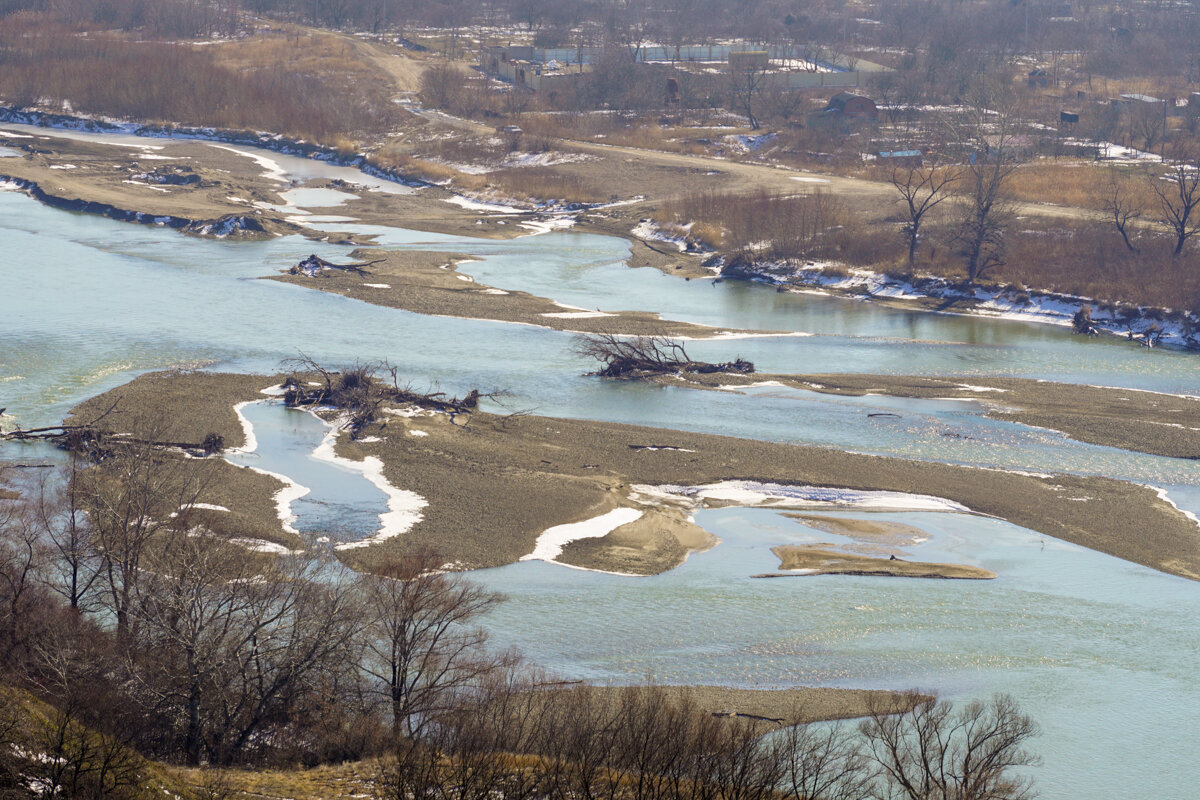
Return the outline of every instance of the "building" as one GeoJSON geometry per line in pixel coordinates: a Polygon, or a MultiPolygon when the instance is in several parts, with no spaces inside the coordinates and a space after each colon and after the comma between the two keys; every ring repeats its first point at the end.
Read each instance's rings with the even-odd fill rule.
{"type": "Polygon", "coordinates": [[[1035,88],[1040,87],[1044,88],[1049,86],[1051,81],[1051,76],[1045,69],[1039,68],[1035,68],[1028,73],[1028,85],[1035,88]]]}
{"type": "Polygon", "coordinates": [[[874,101],[867,97],[849,92],[839,92],[830,99],[823,113],[836,114],[846,118],[878,120],[878,110],[874,101]]]}

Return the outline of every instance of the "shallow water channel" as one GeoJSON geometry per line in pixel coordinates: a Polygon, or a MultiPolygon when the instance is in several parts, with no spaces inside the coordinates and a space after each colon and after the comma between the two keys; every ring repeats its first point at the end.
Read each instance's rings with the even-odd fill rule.
{"type": "MultiPolygon", "coordinates": [[[[935,689],[958,698],[1011,690],[1046,729],[1037,746],[1047,763],[1035,773],[1044,797],[1185,797],[1200,780],[1200,742],[1194,734],[1200,701],[1192,679],[1200,665],[1200,585],[1030,533],[997,520],[947,513],[888,513],[931,534],[909,557],[977,563],[1001,574],[990,583],[817,576],[755,581],[747,576],[777,568],[771,545],[830,538],[768,509],[701,511],[696,518],[723,542],[662,577],[626,579],[529,561],[474,576],[512,598],[490,620],[495,637],[565,675],[605,680],[726,683],[763,687],[798,684],[935,689]]],[[[1074,442],[1056,433],[984,418],[978,403],[839,397],[772,387],[718,393],[602,381],[581,375],[590,367],[571,353],[571,335],[531,326],[422,316],[263,279],[313,252],[335,261],[349,250],[292,237],[245,244],[188,238],[167,230],[54,211],[12,191],[0,194],[0,408],[25,427],[56,422],[77,402],[151,369],[185,366],[269,373],[300,351],[326,364],[387,358],[417,385],[440,386],[449,392],[504,387],[514,392],[510,405],[544,414],[637,423],[989,467],[1108,475],[1166,487],[1179,505],[1200,512],[1200,466],[1074,442]],[[900,419],[867,419],[874,409],[900,413],[900,419]]],[[[1200,358],[1165,350],[1149,352],[1117,341],[1079,339],[1051,326],[901,310],[744,284],[690,281],[623,266],[627,242],[593,235],[554,233],[496,242],[373,227],[386,246],[466,253],[478,260],[459,268],[483,284],[531,292],[586,309],[658,311],[666,317],[716,326],[801,332],[812,335],[688,343],[694,357],[721,361],[741,353],[765,371],[1018,376],[1189,393],[1200,384],[1200,358]]],[[[369,536],[384,508],[383,494],[353,471],[330,477],[331,464],[308,459],[326,429],[312,417],[265,404],[252,413],[259,447],[245,462],[321,488],[292,505],[298,529],[316,531],[336,517],[350,536],[369,536]]]]}

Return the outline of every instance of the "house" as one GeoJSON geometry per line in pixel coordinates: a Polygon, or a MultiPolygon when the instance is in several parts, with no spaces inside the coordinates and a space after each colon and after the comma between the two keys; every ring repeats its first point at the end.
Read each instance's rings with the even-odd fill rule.
{"type": "Polygon", "coordinates": [[[1060,128],[1068,128],[1077,125],[1079,121],[1079,114],[1074,112],[1060,111],[1060,128]]]}
{"type": "Polygon", "coordinates": [[[849,92],[839,92],[830,99],[823,113],[836,114],[844,117],[877,120],[878,116],[878,110],[874,101],[867,97],[849,92]]]}
{"type": "Polygon", "coordinates": [[[923,163],[922,151],[914,149],[912,150],[881,151],[876,154],[876,159],[877,163],[883,166],[914,167],[921,167],[923,163]]]}
{"type": "Polygon", "coordinates": [[[1050,73],[1041,68],[1035,68],[1028,73],[1028,86],[1033,87],[1040,87],[1044,88],[1049,86],[1051,81],[1050,73]]]}

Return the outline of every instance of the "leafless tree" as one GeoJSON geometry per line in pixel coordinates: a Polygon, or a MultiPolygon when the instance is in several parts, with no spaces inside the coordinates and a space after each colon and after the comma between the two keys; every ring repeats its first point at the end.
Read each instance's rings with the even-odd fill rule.
{"type": "Polygon", "coordinates": [[[854,738],[851,731],[839,723],[830,725],[795,725],[778,735],[785,768],[783,787],[790,799],[797,800],[863,800],[871,796],[872,775],[861,742],[854,738]]]}
{"type": "Polygon", "coordinates": [[[956,170],[934,166],[894,168],[889,178],[904,202],[907,218],[902,230],[908,249],[908,267],[910,271],[915,268],[915,254],[920,241],[922,223],[929,212],[949,197],[959,174],[956,170]]]}
{"type": "Polygon", "coordinates": [[[988,702],[975,701],[958,708],[948,702],[930,698],[921,699],[911,710],[900,714],[875,713],[860,726],[868,751],[876,765],[884,797],[911,800],[1025,800],[1034,796],[1031,782],[1026,776],[1015,774],[1016,769],[1037,765],[1040,759],[1026,749],[1030,740],[1040,732],[1036,723],[1019,711],[1014,700],[1006,695],[998,695],[988,702]]]}
{"type": "Polygon", "coordinates": [[[166,721],[170,751],[182,754],[189,763],[229,763],[239,757],[281,719],[302,717],[324,670],[347,669],[352,641],[361,628],[359,609],[346,577],[328,572],[335,567],[302,555],[252,558],[241,548],[196,529],[172,538],[148,557],[143,601],[136,606],[136,643],[126,653],[139,696],[155,718],[166,721]]]}
{"type": "Polygon", "coordinates": [[[574,350],[578,355],[599,361],[604,367],[595,374],[605,377],[629,377],[680,372],[696,372],[701,373],[730,372],[751,373],[755,370],[752,363],[739,358],[732,362],[717,364],[695,361],[689,356],[682,342],[659,336],[624,337],[612,334],[597,334],[577,336],[574,350]]]}
{"type": "Polygon", "coordinates": [[[98,583],[101,601],[115,622],[118,638],[124,640],[131,632],[135,607],[140,600],[144,558],[155,542],[176,532],[182,518],[197,502],[210,474],[206,463],[200,460],[184,459],[147,444],[136,444],[119,448],[100,463],[75,473],[73,491],[77,491],[91,525],[91,543],[100,562],[98,583]]]}
{"type": "Polygon", "coordinates": [[[449,711],[458,700],[459,694],[502,666],[507,658],[486,651],[487,634],[475,623],[503,598],[473,585],[456,574],[442,571],[442,562],[432,553],[418,553],[388,565],[376,574],[363,574],[359,580],[367,615],[366,642],[363,670],[375,680],[385,700],[397,737],[417,738],[438,714],[449,711]]]}
{"type": "Polygon", "coordinates": [[[988,271],[1002,265],[1006,258],[1006,229],[1013,215],[1012,206],[1006,195],[1006,183],[1019,166],[1013,141],[1018,117],[1016,104],[1002,87],[982,85],[974,90],[966,115],[965,124],[955,126],[955,140],[970,145],[972,151],[962,173],[962,216],[956,238],[964,258],[969,282],[974,283],[988,271]]]}
{"type": "Polygon", "coordinates": [[[1169,227],[1175,237],[1173,256],[1181,255],[1189,239],[1200,232],[1200,168],[1193,164],[1181,163],[1173,168],[1165,175],[1158,179],[1150,178],[1150,185],[1159,202],[1161,221],[1169,227]]]}
{"type": "Polygon", "coordinates": [[[730,105],[733,110],[739,111],[745,115],[751,128],[757,131],[760,127],[760,122],[756,113],[760,97],[767,86],[768,76],[766,67],[746,61],[735,65],[730,64],[729,83],[731,101],[730,105]]]}
{"type": "Polygon", "coordinates": [[[1140,253],[1140,248],[1134,245],[1129,236],[1131,225],[1135,224],[1143,215],[1144,209],[1138,199],[1129,192],[1127,184],[1114,171],[1111,175],[1101,198],[1105,213],[1112,220],[1126,247],[1132,253],[1140,253]]]}

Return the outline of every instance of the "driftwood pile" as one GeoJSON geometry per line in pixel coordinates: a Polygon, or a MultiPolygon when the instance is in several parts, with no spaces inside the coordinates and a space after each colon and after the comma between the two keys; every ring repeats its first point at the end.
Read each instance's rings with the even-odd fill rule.
{"type": "Polygon", "coordinates": [[[283,383],[285,405],[296,408],[331,407],[348,413],[349,418],[345,426],[356,439],[366,426],[378,420],[384,405],[412,405],[421,408],[455,415],[475,411],[481,398],[492,397],[496,393],[483,393],[475,388],[461,398],[449,397],[443,392],[419,392],[409,387],[400,385],[396,368],[385,363],[362,365],[342,371],[332,371],[303,356],[290,363],[297,368],[297,374],[290,375],[283,383]],[[310,383],[305,376],[315,376],[315,380],[310,383]],[[387,373],[388,379],[380,377],[381,373],[387,373]]]}
{"type": "Polygon", "coordinates": [[[60,425],[0,432],[0,441],[47,441],[64,450],[78,454],[93,461],[102,461],[112,456],[119,450],[134,447],[146,447],[184,450],[190,454],[207,456],[221,452],[225,447],[223,437],[215,433],[209,433],[200,443],[146,439],[108,430],[94,422],[80,425],[60,425]]]}
{"type": "Polygon", "coordinates": [[[350,272],[364,277],[371,273],[365,268],[382,261],[382,259],[356,264],[337,264],[321,258],[315,254],[311,254],[289,269],[288,273],[294,275],[304,275],[308,277],[315,277],[323,272],[334,271],[350,272]]]}
{"type": "Polygon", "coordinates": [[[597,360],[602,364],[602,368],[590,374],[616,378],[638,378],[681,373],[733,373],[748,374],[756,371],[753,363],[741,358],[731,362],[715,363],[696,361],[691,358],[681,342],[658,336],[645,336],[626,338],[612,334],[583,335],[576,340],[575,352],[579,355],[597,360]]]}

